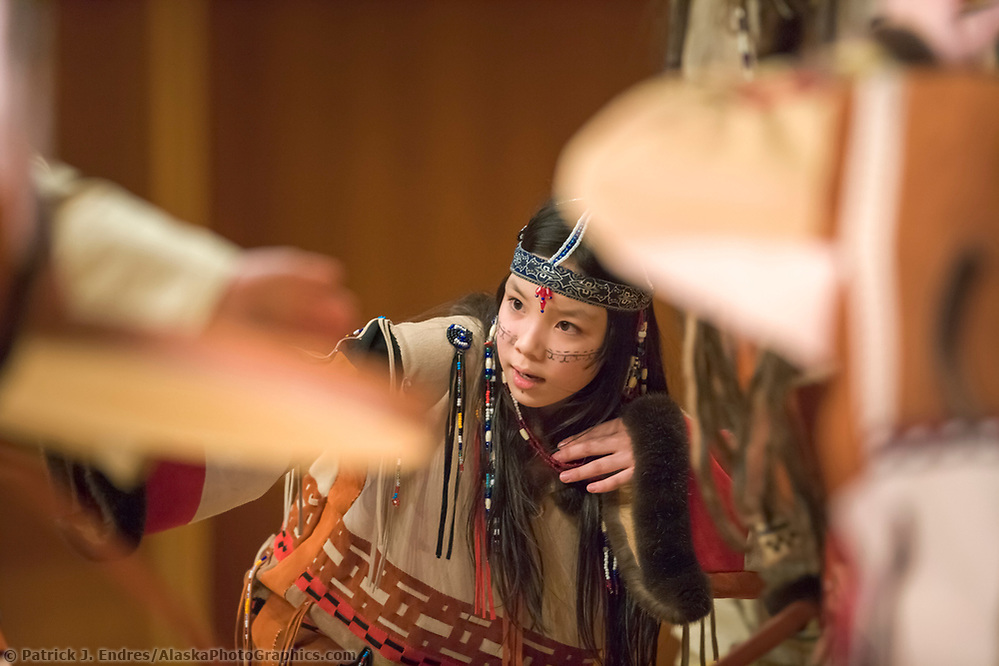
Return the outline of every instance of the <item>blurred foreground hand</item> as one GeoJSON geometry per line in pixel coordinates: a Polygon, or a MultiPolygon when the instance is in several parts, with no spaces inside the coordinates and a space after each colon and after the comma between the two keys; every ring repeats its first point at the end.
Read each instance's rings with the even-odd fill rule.
{"type": "Polygon", "coordinates": [[[236,264],[234,276],[223,293],[208,328],[224,324],[248,326],[282,341],[316,352],[329,352],[336,342],[353,328],[356,316],[355,297],[343,285],[344,270],[337,260],[323,255],[288,247],[267,247],[243,251],[236,264]]]}

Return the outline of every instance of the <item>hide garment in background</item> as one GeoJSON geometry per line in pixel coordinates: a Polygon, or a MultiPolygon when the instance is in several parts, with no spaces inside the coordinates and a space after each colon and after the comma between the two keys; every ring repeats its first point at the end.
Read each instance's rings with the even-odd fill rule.
{"type": "Polygon", "coordinates": [[[999,411],[999,188],[999,84],[993,76],[965,70],[906,68],[873,56],[848,72],[798,70],[771,73],[748,85],[699,86],[668,80],[650,81],[613,103],[574,139],[564,154],[556,190],[579,198],[592,213],[592,236],[620,269],[642,264],[659,293],[724,328],[773,350],[805,368],[805,377],[821,381],[824,391],[808,430],[821,465],[835,545],[825,573],[855,584],[834,587],[827,604],[839,660],[850,663],[945,663],[994,663],[999,637],[999,594],[991,564],[999,557],[999,545],[993,538],[995,421],[999,411]],[[967,626],[990,627],[971,636],[967,626]]]}
{"type": "Polygon", "coordinates": [[[846,663],[930,664],[935,663],[992,664],[999,658],[999,575],[990,563],[999,559],[999,541],[995,534],[999,461],[999,193],[999,83],[992,75],[938,70],[884,71],[856,85],[845,149],[843,205],[839,231],[846,267],[840,355],[844,368],[833,384],[819,432],[829,447],[847,432],[856,438],[856,459],[827,455],[828,481],[843,490],[832,497],[833,532],[851,567],[856,597],[841,616],[839,658],[846,663]]]}

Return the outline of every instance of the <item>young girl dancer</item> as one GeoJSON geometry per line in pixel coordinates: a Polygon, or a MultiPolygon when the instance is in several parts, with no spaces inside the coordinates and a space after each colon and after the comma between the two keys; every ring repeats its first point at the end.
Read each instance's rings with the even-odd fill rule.
{"type": "Polygon", "coordinates": [[[443,443],[427,466],[412,473],[393,459],[376,471],[343,470],[330,455],[320,458],[306,471],[292,474],[284,526],[263,547],[247,579],[236,636],[241,647],[262,649],[263,660],[330,656],[339,650],[361,654],[357,663],[452,664],[654,664],[659,622],[683,623],[702,617],[710,610],[710,593],[691,546],[687,501],[688,473],[686,430],[682,414],[667,396],[651,294],[608,275],[585,242],[586,216],[572,227],[548,204],[522,229],[509,271],[494,298],[476,294],[457,303],[446,316],[401,325],[378,318],[338,345],[340,360],[381,355],[400,391],[416,387],[433,397],[443,443]],[[634,451],[634,479],[603,495],[587,492],[587,482],[562,483],[560,475],[589,461],[569,460],[556,445],[620,416],[634,451]]]}

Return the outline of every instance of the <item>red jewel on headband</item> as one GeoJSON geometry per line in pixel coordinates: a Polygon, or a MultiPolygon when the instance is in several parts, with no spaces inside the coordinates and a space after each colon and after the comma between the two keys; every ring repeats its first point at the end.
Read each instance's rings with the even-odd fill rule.
{"type": "Polygon", "coordinates": [[[544,311],[546,300],[550,300],[553,295],[551,288],[540,286],[535,290],[535,296],[540,299],[540,310],[542,314],[544,311]]]}

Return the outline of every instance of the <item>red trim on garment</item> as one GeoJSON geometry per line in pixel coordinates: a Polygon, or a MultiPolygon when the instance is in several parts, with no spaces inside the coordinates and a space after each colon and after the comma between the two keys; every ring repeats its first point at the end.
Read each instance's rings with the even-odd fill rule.
{"type": "Polygon", "coordinates": [[[277,535],[274,542],[274,555],[279,562],[292,553],[295,547],[294,541],[287,532],[286,530],[282,529],[277,535]]]}
{"type": "Polygon", "coordinates": [[[322,610],[339,621],[343,622],[353,634],[387,658],[394,662],[419,666],[439,665],[446,666],[460,666],[457,662],[441,657],[433,658],[421,651],[392,636],[386,631],[374,625],[365,618],[357,614],[347,601],[322,584],[313,574],[306,572],[297,579],[295,584],[298,589],[310,596],[322,610]]]}
{"type": "MultiPolygon", "coordinates": [[[[694,471],[690,470],[688,504],[691,522],[691,531],[694,550],[702,569],[707,573],[719,573],[740,572],[745,570],[745,553],[731,550],[715,526],[702,495],[694,471]]],[[[728,515],[734,519],[735,515],[732,500],[732,482],[730,477],[712,455],[711,460],[711,469],[714,485],[728,515]]],[[[685,417],[689,435],[690,427],[690,417],[685,417]]]]}
{"type": "MultiPolygon", "coordinates": [[[[689,509],[691,518],[692,540],[695,552],[702,569],[708,573],[740,572],[745,570],[744,553],[732,550],[727,544],[716,528],[708,511],[696,480],[692,473],[689,479],[689,509]]],[[[732,514],[731,479],[712,457],[712,474],[717,492],[728,513],[732,514]]]]}
{"type": "Polygon", "coordinates": [[[146,483],[146,516],[145,533],[152,533],[191,523],[200,505],[205,481],[205,463],[194,464],[171,461],[161,461],[156,464],[146,483]]]}

